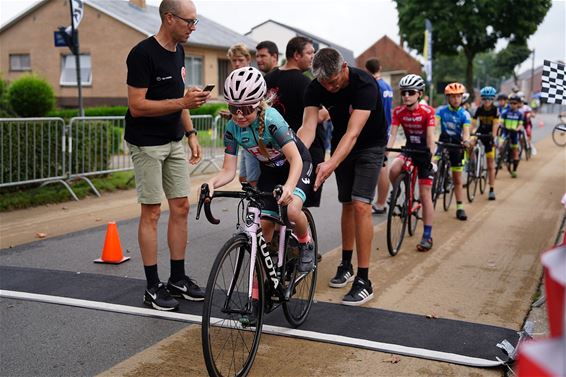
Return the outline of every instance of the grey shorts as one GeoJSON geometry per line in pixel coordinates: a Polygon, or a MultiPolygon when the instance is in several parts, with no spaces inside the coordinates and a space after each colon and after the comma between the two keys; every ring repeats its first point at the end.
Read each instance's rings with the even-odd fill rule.
{"type": "Polygon", "coordinates": [[[138,202],[144,204],[159,204],[163,199],[163,193],[167,199],[187,197],[190,191],[188,168],[187,159],[183,141],[174,141],[163,145],[155,146],[136,146],[128,143],[129,148],[134,167],[137,195],[138,193],[138,202]]]}
{"type": "Polygon", "coordinates": [[[260,162],[252,155],[246,150],[242,150],[240,161],[240,170],[239,177],[245,177],[247,182],[257,182],[259,178],[261,172],[260,167],[260,162]]]}
{"type": "Polygon", "coordinates": [[[355,200],[370,204],[373,200],[375,195],[376,186],[381,168],[383,163],[385,147],[372,147],[356,151],[352,151],[336,169],[335,174],[337,182],[338,192],[338,198],[341,203],[348,203],[355,200]]]}

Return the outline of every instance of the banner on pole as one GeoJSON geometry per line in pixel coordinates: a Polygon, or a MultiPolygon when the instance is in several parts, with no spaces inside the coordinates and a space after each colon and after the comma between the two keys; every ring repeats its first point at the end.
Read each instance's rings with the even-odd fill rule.
{"type": "Polygon", "coordinates": [[[425,71],[427,76],[427,80],[430,84],[432,81],[432,25],[429,19],[425,19],[424,45],[423,49],[423,53],[425,60],[425,71]]]}

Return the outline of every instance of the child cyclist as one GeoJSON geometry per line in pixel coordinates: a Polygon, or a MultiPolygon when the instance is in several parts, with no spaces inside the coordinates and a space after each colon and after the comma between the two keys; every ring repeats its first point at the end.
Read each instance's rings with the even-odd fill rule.
{"type": "MultiPolygon", "coordinates": [[[[300,243],[300,263],[297,268],[299,272],[306,273],[314,268],[314,247],[310,241],[306,216],[302,211],[303,204],[310,192],[313,181],[311,157],[306,147],[295,135],[283,118],[274,108],[268,106],[264,98],[266,91],[266,83],[260,71],[252,67],[244,67],[233,71],[225,81],[224,94],[232,117],[226,126],[224,137],[225,152],[223,166],[219,173],[208,181],[211,196],[215,188],[219,188],[232,181],[236,173],[238,149],[240,145],[260,161],[261,172],[257,185],[258,189],[265,192],[273,191],[276,185],[283,184],[283,193],[278,203],[273,199],[264,201],[263,213],[274,215],[278,214],[277,204],[288,206],[288,216],[290,221],[296,224],[294,231],[300,243]]],[[[262,221],[262,227],[266,241],[271,241],[275,224],[268,221],[262,221]]]]}
{"type": "Polygon", "coordinates": [[[434,143],[435,117],[433,108],[424,104],[420,104],[419,100],[423,93],[425,86],[423,79],[419,76],[412,74],[402,77],[399,83],[399,87],[403,102],[403,106],[398,106],[393,110],[391,136],[387,147],[392,147],[395,142],[399,126],[402,125],[406,138],[406,147],[421,150],[426,153],[409,155],[403,153],[392,162],[389,175],[391,182],[394,182],[400,173],[406,158],[410,156],[418,171],[420,197],[423,205],[423,215],[424,229],[423,236],[417,247],[417,251],[428,251],[433,247],[432,232],[432,226],[434,210],[431,193],[431,188],[434,175],[431,160],[434,143]]]}
{"type": "Polygon", "coordinates": [[[495,169],[494,158],[495,154],[494,139],[497,137],[499,116],[497,107],[494,104],[494,100],[496,93],[496,89],[490,86],[486,86],[480,90],[480,94],[482,102],[481,106],[476,111],[473,117],[473,123],[476,128],[475,132],[484,135],[479,137],[485,148],[488,172],[488,180],[490,188],[488,195],[488,200],[495,200],[494,186],[495,176],[495,169]]]}
{"type": "Polygon", "coordinates": [[[500,116],[500,121],[502,128],[503,135],[507,136],[510,140],[513,157],[513,165],[511,173],[512,178],[517,178],[517,169],[519,162],[519,150],[518,148],[519,136],[518,132],[523,125],[523,116],[519,109],[522,105],[522,99],[516,94],[509,95],[509,108],[505,109],[500,116]]]}
{"type": "MultiPolygon", "coordinates": [[[[469,113],[461,107],[462,97],[465,91],[464,85],[454,82],[446,86],[444,92],[448,102],[448,105],[441,107],[436,114],[436,120],[437,126],[440,126],[441,132],[439,139],[440,141],[455,144],[463,143],[467,145],[469,143],[471,119],[469,113]]],[[[462,201],[463,193],[462,177],[464,149],[449,148],[450,161],[457,204],[456,218],[463,221],[467,220],[467,216],[464,210],[462,201]]]]}

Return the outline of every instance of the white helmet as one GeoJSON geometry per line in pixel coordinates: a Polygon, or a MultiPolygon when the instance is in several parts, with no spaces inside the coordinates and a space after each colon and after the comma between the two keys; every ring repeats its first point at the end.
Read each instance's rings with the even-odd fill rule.
{"type": "Polygon", "coordinates": [[[462,99],[462,103],[466,103],[470,98],[470,93],[466,92],[464,94],[463,92],[462,99]]]}
{"type": "Polygon", "coordinates": [[[229,105],[249,105],[258,103],[265,95],[267,90],[265,81],[262,74],[258,69],[251,67],[242,67],[231,72],[225,82],[224,89],[224,97],[229,105]]]}
{"type": "Polygon", "coordinates": [[[399,85],[399,89],[402,90],[417,90],[421,91],[424,90],[425,86],[424,80],[419,76],[414,74],[410,74],[405,76],[400,80],[399,85]]]}

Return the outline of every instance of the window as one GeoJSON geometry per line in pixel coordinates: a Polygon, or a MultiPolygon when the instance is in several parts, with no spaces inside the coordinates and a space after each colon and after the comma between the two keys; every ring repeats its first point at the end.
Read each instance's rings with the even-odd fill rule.
{"type": "Polygon", "coordinates": [[[230,61],[226,59],[218,59],[218,77],[219,83],[218,81],[219,96],[223,96],[224,92],[224,83],[226,79],[231,71],[230,61]]]}
{"type": "Polygon", "coordinates": [[[31,70],[31,59],[29,54],[11,54],[9,55],[10,61],[10,71],[27,71],[31,70]]]}
{"type": "MultiPolygon", "coordinates": [[[[62,57],[62,63],[60,81],[60,85],[65,86],[77,86],[76,64],[76,60],[75,55],[66,55],[62,57]]],[[[91,56],[86,54],[80,54],[80,66],[81,86],[91,85],[92,81],[91,56]]]]}
{"type": "Polygon", "coordinates": [[[185,83],[185,87],[193,86],[197,85],[200,86],[204,85],[203,72],[203,57],[189,56],[185,58],[185,66],[187,75],[185,83]]]}

